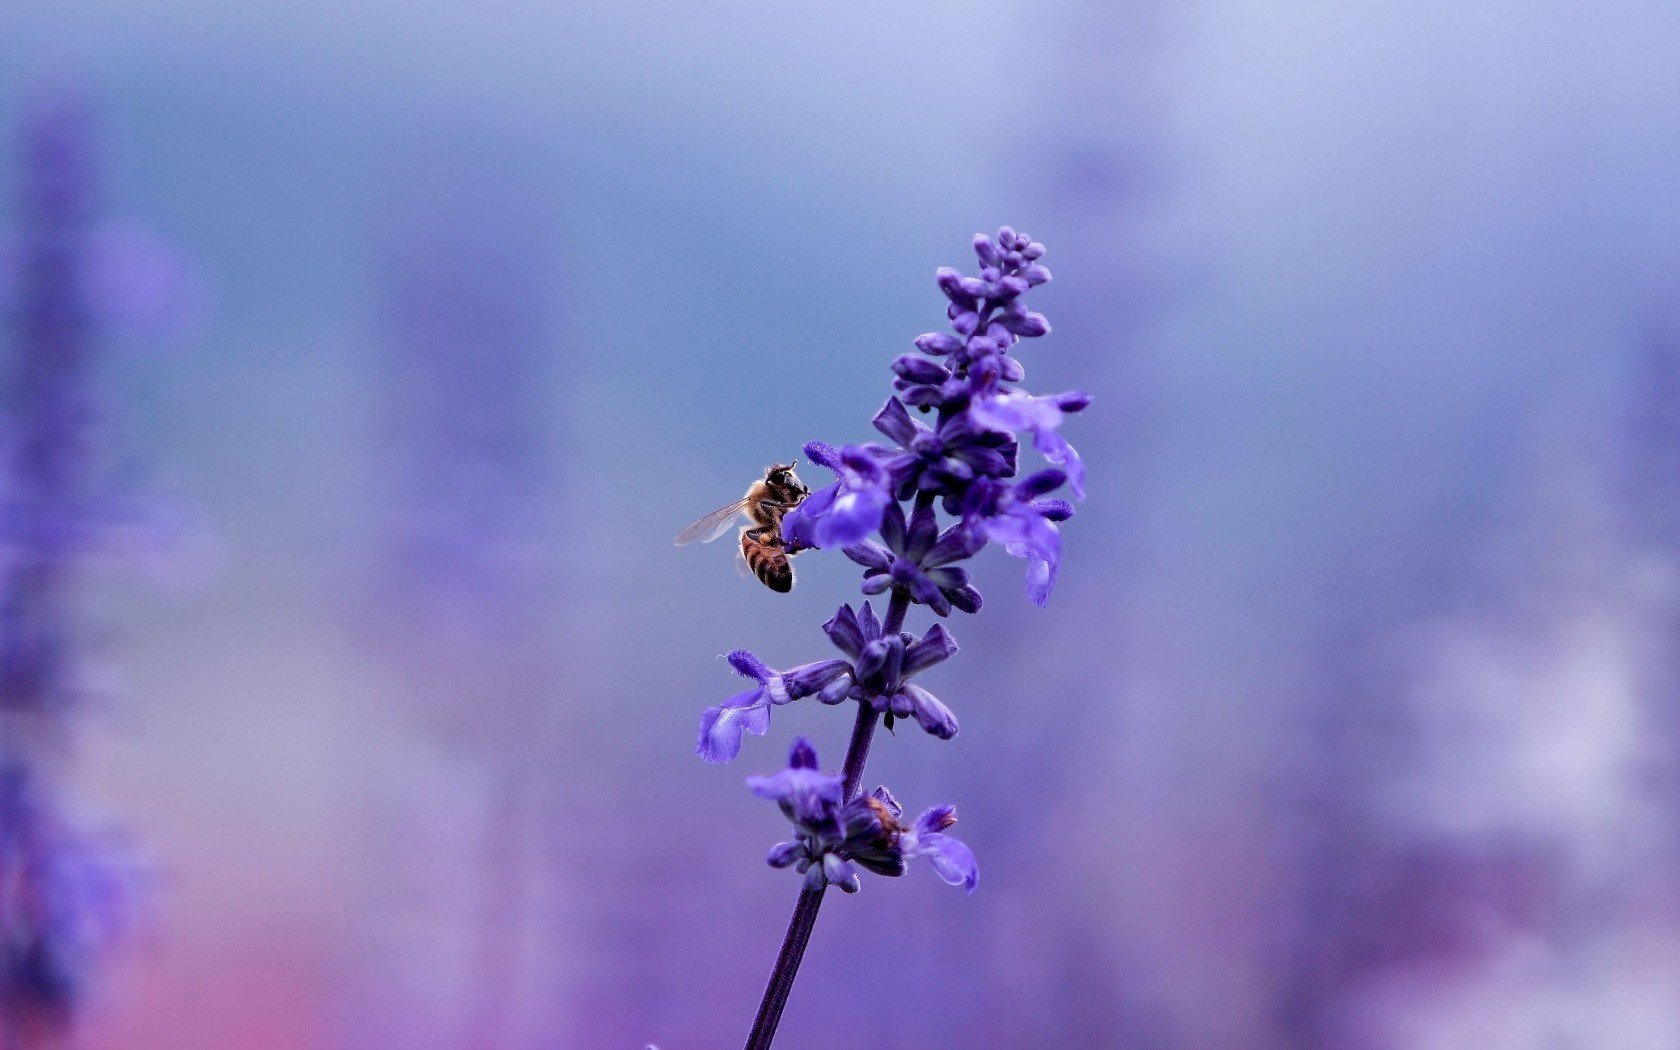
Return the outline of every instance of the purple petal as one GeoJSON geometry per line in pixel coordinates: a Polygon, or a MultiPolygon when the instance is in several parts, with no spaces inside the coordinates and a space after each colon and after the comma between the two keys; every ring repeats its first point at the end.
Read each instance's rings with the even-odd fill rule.
{"type": "Polygon", "coordinates": [[[1082,460],[1073,446],[1055,430],[1039,430],[1034,433],[1034,447],[1050,462],[1062,466],[1071,489],[1077,498],[1085,499],[1085,470],[1082,460]]]}
{"type": "Polygon", "coordinates": [[[731,761],[739,755],[743,731],[763,736],[770,726],[769,704],[757,703],[738,706],[737,701],[757,697],[758,690],[741,694],[722,705],[705,709],[702,715],[696,753],[707,762],[722,763],[731,761]]]}
{"type": "Polygon", "coordinates": [[[1050,332],[1051,328],[1046,318],[1041,314],[1034,312],[1030,312],[1021,317],[1005,316],[1004,325],[1014,334],[1029,338],[1043,336],[1050,332]]]}
{"type": "Polygon", "coordinates": [[[853,679],[849,673],[838,677],[822,688],[816,695],[819,702],[828,705],[838,704],[849,696],[854,685],[853,679]]]}
{"type": "Polygon", "coordinates": [[[748,650],[738,649],[727,654],[726,659],[739,675],[756,679],[761,682],[767,682],[776,673],[748,650]]]}
{"type": "Polygon", "coordinates": [[[949,804],[940,804],[928,808],[913,822],[913,830],[918,836],[943,832],[957,822],[955,807],[949,804]]]}
{"type": "Polygon", "coordinates": [[[908,697],[913,706],[913,715],[918,724],[926,731],[940,739],[951,739],[958,733],[959,727],[953,712],[932,694],[919,686],[912,683],[904,686],[900,694],[908,697]]]}
{"type": "Polygon", "coordinates": [[[823,856],[822,865],[825,876],[829,882],[844,887],[844,883],[857,880],[856,870],[853,865],[836,854],[828,853],[823,856]]]}
{"type": "Polygon", "coordinates": [[[1067,474],[1061,470],[1052,468],[1036,472],[1017,484],[1015,492],[1018,500],[1030,502],[1055,490],[1068,480],[1067,474]]]}
{"type": "Polygon", "coordinates": [[[908,586],[913,598],[938,616],[947,616],[951,610],[950,602],[936,582],[919,570],[910,575],[908,586]]]}
{"type": "Polygon", "coordinates": [[[845,546],[842,552],[851,560],[865,567],[884,571],[889,568],[892,562],[892,554],[887,548],[872,540],[863,541],[845,546]]]}
{"type": "Polygon", "coordinates": [[[919,560],[933,545],[938,535],[937,517],[931,505],[916,510],[912,515],[904,541],[903,549],[909,557],[919,560]]]}
{"type": "Polygon", "coordinates": [[[892,682],[898,677],[903,662],[904,646],[900,638],[876,638],[866,646],[856,665],[856,676],[861,679],[880,677],[892,682]]]}
{"type": "MultiPolygon", "coordinates": [[[[1034,604],[1042,608],[1047,606],[1048,600],[1056,581],[1059,569],[1059,558],[1047,558],[1030,552],[1017,555],[1030,558],[1025,584],[1027,595],[1034,604]]],[[[1009,552],[1015,554],[1014,549],[1009,552]]]]}
{"type": "Polygon", "coordinates": [[[906,649],[902,673],[906,677],[917,674],[949,658],[958,651],[958,646],[942,624],[934,624],[921,638],[906,649]]]}
{"type": "Polygon", "coordinates": [[[875,787],[870,796],[883,804],[895,818],[902,816],[902,807],[888,789],[884,785],[875,787]]]}
{"type": "Polygon", "coordinates": [[[840,452],[826,442],[812,441],[804,444],[803,451],[807,459],[838,473],[840,469],[840,452]]]}
{"type": "Polygon", "coordinates": [[[891,501],[889,493],[883,488],[869,488],[855,491],[841,491],[833,501],[827,512],[815,521],[809,531],[818,548],[831,549],[860,541],[880,528],[884,511],[891,501]]]}
{"type": "Polygon", "coordinates": [[[959,523],[946,529],[935,543],[922,557],[921,564],[925,570],[931,570],[972,556],[985,546],[986,540],[978,531],[969,529],[959,523]]]}
{"type": "Polygon", "coordinates": [[[784,868],[790,866],[800,859],[805,855],[805,848],[801,842],[795,840],[779,843],[771,849],[767,857],[767,863],[774,868],[784,868]]]}
{"type": "Polygon", "coordinates": [[[823,630],[835,646],[854,660],[858,659],[868,640],[864,635],[855,613],[849,604],[841,606],[830,620],[823,625],[823,630]]]}
{"type": "Polygon", "coordinates": [[[936,283],[941,290],[954,305],[967,306],[971,301],[969,294],[963,290],[962,283],[964,279],[963,275],[956,270],[948,267],[941,267],[936,270],[936,283]]]}
{"type": "Polygon", "coordinates": [[[1061,522],[1069,519],[1075,514],[1075,509],[1072,504],[1065,500],[1056,498],[1045,498],[1032,501],[1032,506],[1047,519],[1053,522],[1061,522]]]}
{"type": "Polygon", "coordinates": [[[914,341],[914,345],[925,353],[938,356],[944,356],[954,353],[963,347],[962,341],[955,336],[948,333],[927,333],[918,337],[914,341]]]}
{"type": "Polygon", "coordinates": [[[897,503],[893,503],[884,509],[879,528],[883,540],[888,548],[893,551],[901,551],[905,549],[906,522],[902,508],[897,503]]]}
{"type": "Polygon", "coordinates": [[[965,887],[966,891],[972,893],[978,884],[977,862],[971,850],[961,841],[951,836],[939,833],[918,836],[915,849],[915,856],[925,856],[941,879],[949,885],[965,887]]]}
{"type": "Polygon", "coordinates": [[[955,590],[947,589],[945,592],[953,607],[971,615],[977,613],[981,607],[983,600],[979,591],[971,585],[965,585],[955,590]]]}
{"type": "Polygon", "coordinates": [[[918,434],[926,432],[928,428],[912,418],[903,403],[895,397],[888,400],[873,418],[872,423],[877,430],[904,447],[908,447],[914,440],[918,434]]]}
{"type": "Polygon", "coordinates": [[[821,547],[816,540],[817,524],[832,507],[839,494],[841,486],[838,481],[813,493],[784,515],[782,522],[782,536],[793,550],[821,547]]]}
{"type": "Polygon", "coordinates": [[[898,376],[916,383],[927,384],[936,384],[941,383],[950,376],[950,370],[928,358],[906,353],[893,362],[892,369],[898,376]]]}
{"type": "Polygon", "coordinates": [[[801,736],[795,738],[790,747],[789,768],[798,769],[816,769],[818,765],[817,757],[814,748],[806,737],[801,736]]]}
{"type": "Polygon", "coordinates": [[[1034,397],[1016,391],[977,400],[969,407],[967,416],[974,425],[985,429],[1009,433],[1020,430],[1033,430],[1055,429],[1062,421],[1062,411],[1051,398],[1034,397]]]}
{"type": "Polygon", "coordinates": [[[781,676],[789,699],[796,699],[816,693],[848,672],[850,668],[845,660],[829,659],[805,664],[785,672],[781,676]]]}
{"type": "Polygon", "coordinates": [[[881,625],[870,602],[865,601],[858,613],[858,621],[866,639],[873,639],[881,636],[881,625]]]}

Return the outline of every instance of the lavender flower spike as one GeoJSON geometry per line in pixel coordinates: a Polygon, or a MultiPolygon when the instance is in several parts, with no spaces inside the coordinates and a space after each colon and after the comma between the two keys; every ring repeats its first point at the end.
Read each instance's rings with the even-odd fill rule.
{"type": "Polygon", "coordinates": [[[765,735],[772,708],[812,694],[825,705],[855,704],[850,743],[839,773],[824,773],[806,739],[795,740],[787,769],[746,781],[755,794],[777,802],[795,834],[768,851],[769,865],[799,871],[804,884],[747,1042],[747,1050],[769,1049],[828,887],[857,893],[865,872],[896,878],[914,859],[925,858],[942,881],[974,891],[978,867],[969,846],[947,833],[956,816],[951,805],[933,806],[907,825],[898,804],[884,787],[864,795],[861,781],[877,725],[911,719],[937,740],[957,735],[957,719],[945,704],[912,679],[958,652],[944,624],[935,621],[919,636],[904,625],[915,605],[938,617],[980,611],[983,600],[964,563],[992,542],[1027,560],[1027,597],[1043,607],[1058,578],[1064,554],[1060,525],[1073,517],[1073,505],[1051,494],[1066,484],[1077,499],[1085,496],[1084,462],[1061,432],[1068,416],[1087,407],[1090,396],[1077,392],[1039,397],[1020,388],[1026,370],[1010,351],[1051,331],[1048,320],[1024,305],[1029,291],[1049,280],[1044,246],[1008,226],[972,242],[980,266],[975,276],[942,267],[935,276],[952,330],[924,334],[891,364],[893,393],[869,422],[890,444],[805,445],[805,456],[834,472],[837,480],[809,496],[782,519],[782,537],[791,550],[838,550],[863,568],[862,593],[886,600],[883,614],[869,601],[841,607],[823,628],[844,657],[775,672],[744,650],[730,654],[731,665],[758,684],[703,713],[697,751],[709,761],[729,761],[739,753],[743,734],[765,735]],[[1023,435],[1051,467],[1019,477],[1023,435]]]}

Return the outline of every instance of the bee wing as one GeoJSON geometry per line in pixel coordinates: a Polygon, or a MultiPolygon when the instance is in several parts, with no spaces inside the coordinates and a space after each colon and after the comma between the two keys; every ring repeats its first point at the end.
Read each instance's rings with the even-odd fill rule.
{"type": "Polygon", "coordinates": [[[735,562],[736,568],[740,576],[750,579],[755,575],[752,570],[741,547],[737,544],[735,556],[735,562]]]}
{"type": "Polygon", "coordinates": [[[675,545],[684,545],[695,542],[711,542],[726,533],[749,503],[749,498],[744,498],[731,504],[711,512],[684,529],[675,539],[675,545]]]}

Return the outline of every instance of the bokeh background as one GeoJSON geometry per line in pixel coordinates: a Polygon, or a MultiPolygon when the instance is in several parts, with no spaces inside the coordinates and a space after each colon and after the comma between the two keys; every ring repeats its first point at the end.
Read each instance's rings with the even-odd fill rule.
{"type": "Polygon", "coordinates": [[[1089,389],[1097,403],[1068,426],[1092,473],[1049,609],[1028,605],[1014,560],[982,558],[983,614],[951,625],[966,651],[928,681],[963,720],[951,744],[911,731],[877,748],[869,772],[913,806],[955,800],[984,877],[967,900],[922,870],[826,906],[782,1029],[787,1046],[1668,1050],[1680,1044],[1680,7],[1662,1],[1312,4],[1138,0],[566,4],[540,0],[9,0],[0,11],[0,229],[20,222],[29,122],[67,97],[80,107],[99,223],[128,253],[96,337],[101,455],[134,487],[166,496],[169,541],[135,573],[90,576],[77,595],[87,660],[110,672],[111,698],[81,712],[66,781],[138,844],[152,873],[143,921],[87,983],[75,1046],[171,1050],[721,1047],[743,1039],[797,888],[761,860],[783,823],[740,779],[778,766],[797,731],[837,763],[849,721],[829,708],[794,704],[728,768],[692,756],[698,713],[736,688],[717,654],[746,645],[780,666],[827,655],[818,626],[856,587],[850,563],[812,554],[786,599],[739,579],[723,546],[673,549],[670,536],[808,439],[861,440],[908,339],[943,323],[933,268],[970,265],[969,236],[1007,221],[1048,243],[1055,282],[1035,295],[1057,331],[1022,351],[1035,390],[1089,389]]]}

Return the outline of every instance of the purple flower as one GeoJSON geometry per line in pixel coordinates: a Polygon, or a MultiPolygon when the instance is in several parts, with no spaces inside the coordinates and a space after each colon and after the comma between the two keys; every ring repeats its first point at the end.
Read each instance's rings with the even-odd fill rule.
{"type": "Polygon", "coordinates": [[[720,705],[707,708],[702,715],[696,752],[706,761],[718,763],[731,761],[739,754],[743,732],[762,736],[768,731],[771,708],[820,692],[833,685],[850,670],[845,661],[833,659],[804,664],[784,672],[771,669],[748,650],[735,650],[725,657],[738,674],[757,680],[756,686],[733,696],[720,705]]]}
{"type": "Polygon", "coordinates": [[[844,604],[823,628],[835,645],[851,659],[848,690],[842,695],[825,694],[824,702],[837,703],[844,699],[856,699],[883,713],[889,730],[896,718],[913,718],[924,730],[941,739],[951,739],[959,731],[955,715],[935,696],[910,680],[953,655],[959,649],[942,624],[935,624],[919,639],[907,632],[887,634],[867,600],[857,613],[844,604]]]}
{"type": "Polygon", "coordinates": [[[956,822],[954,806],[940,805],[925,810],[901,837],[901,848],[905,861],[925,855],[942,880],[951,885],[963,885],[971,894],[978,884],[978,867],[972,852],[966,844],[943,832],[956,822]]]}
{"type": "Polygon", "coordinates": [[[797,737],[791,747],[788,767],[773,775],[748,777],[746,783],[753,792],[761,797],[781,803],[787,816],[796,822],[820,820],[826,812],[841,801],[841,777],[823,774],[819,771],[815,750],[805,738],[797,737]]]}
{"type": "Polygon", "coordinates": [[[1051,396],[1031,396],[1018,391],[1007,391],[1000,394],[974,399],[966,413],[976,425],[991,431],[1007,433],[1022,430],[1032,433],[1034,446],[1050,462],[1064,468],[1070,488],[1077,498],[1084,499],[1085,470],[1077,451],[1058,432],[1065,413],[1080,411],[1090,403],[1090,396],[1078,391],[1051,396]]]}
{"type": "Polygon", "coordinates": [[[980,533],[957,524],[940,533],[932,506],[915,511],[907,526],[902,509],[896,502],[884,513],[880,531],[885,544],[867,540],[844,548],[848,558],[865,567],[863,593],[874,595],[896,586],[907,590],[915,602],[926,606],[939,616],[948,616],[953,607],[971,614],[977,612],[983,602],[979,591],[970,584],[967,571],[951,563],[973,556],[986,542],[980,533]]]}
{"type": "Polygon", "coordinates": [[[766,861],[775,868],[793,867],[804,876],[807,889],[820,890],[831,884],[850,894],[862,888],[857,868],[888,877],[902,876],[908,861],[925,855],[943,881],[973,890],[978,880],[977,866],[969,847],[942,832],[956,821],[954,808],[948,805],[931,807],[910,828],[901,824],[902,808],[884,787],[845,802],[840,797],[841,778],[819,773],[814,748],[802,737],[793,743],[788,768],[774,775],[747,777],[747,786],[760,797],[775,800],[795,829],[796,837],[773,846],[766,861]]]}
{"type": "Polygon", "coordinates": [[[963,513],[965,526],[990,541],[1003,544],[1008,554],[1029,560],[1026,588],[1030,600],[1042,607],[1046,605],[1057,578],[1061,553],[1061,541],[1057,522],[1066,520],[1072,513],[1072,507],[1063,500],[1042,498],[1066,481],[1066,475],[1059,470],[1049,469],[1034,474],[1014,485],[989,480],[970,489],[964,502],[963,513]]]}
{"type": "Polygon", "coordinates": [[[951,415],[932,428],[911,416],[901,400],[891,397],[872,421],[877,430],[900,444],[899,452],[883,450],[883,465],[892,478],[896,500],[909,499],[919,491],[932,491],[957,500],[976,477],[1004,477],[1015,473],[1017,444],[1012,435],[979,429],[961,415],[951,415]]]}
{"type": "Polygon", "coordinates": [[[859,446],[848,446],[838,451],[821,442],[810,442],[803,447],[807,457],[835,472],[838,478],[836,482],[811,494],[783,518],[782,535],[793,551],[807,548],[828,549],[854,543],[879,528],[882,512],[891,500],[890,477],[869,450],[859,446]]]}

